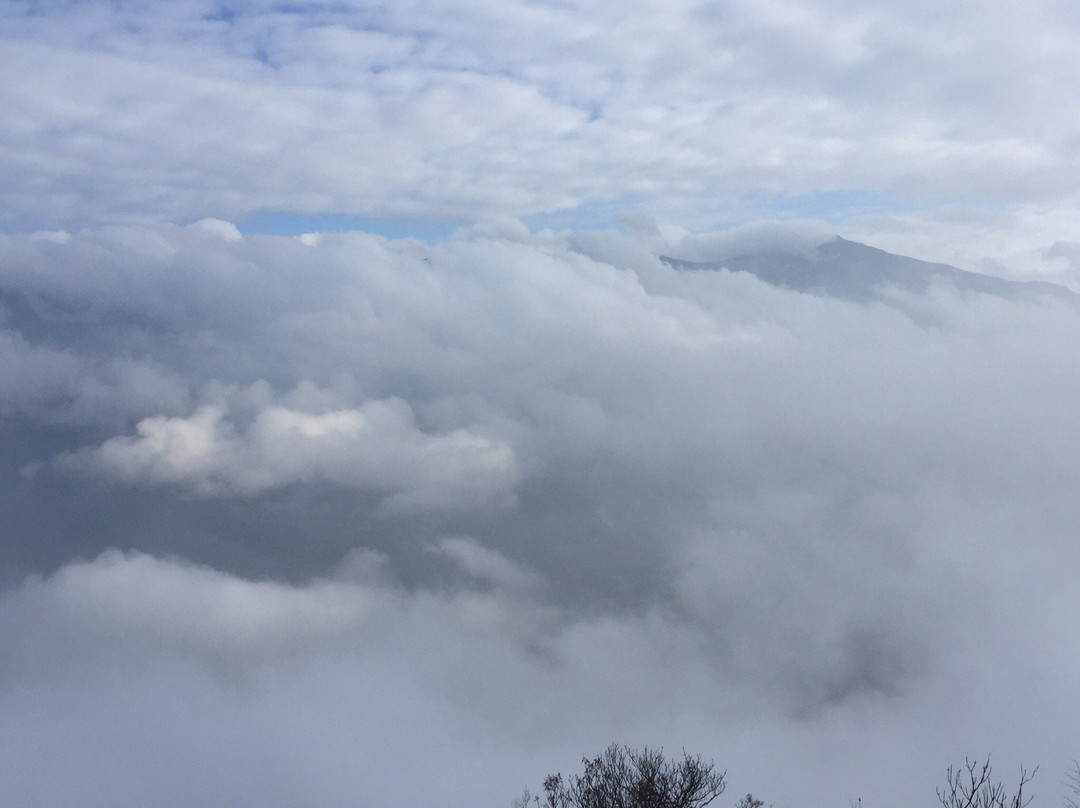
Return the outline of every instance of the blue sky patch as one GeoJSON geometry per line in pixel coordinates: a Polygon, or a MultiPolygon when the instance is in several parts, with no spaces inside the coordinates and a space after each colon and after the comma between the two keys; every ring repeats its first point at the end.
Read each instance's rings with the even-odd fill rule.
{"type": "Polygon", "coordinates": [[[465,223],[459,222],[448,222],[417,218],[393,217],[372,217],[341,213],[321,213],[317,214],[277,211],[255,215],[249,222],[238,222],[237,226],[241,233],[294,236],[309,233],[360,231],[379,235],[392,239],[412,238],[429,243],[434,243],[446,239],[465,223]]]}

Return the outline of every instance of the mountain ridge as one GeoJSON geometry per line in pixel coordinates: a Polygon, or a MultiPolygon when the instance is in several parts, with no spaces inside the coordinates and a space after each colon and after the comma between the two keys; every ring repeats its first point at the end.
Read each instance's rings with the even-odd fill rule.
{"type": "Polygon", "coordinates": [[[1080,304],[1080,295],[1061,285],[1045,281],[1023,281],[1009,280],[893,253],[836,236],[808,252],[770,251],[737,254],[715,261],[692,261],[660,255],[661,262],[678,270],[747,272],[772,285],[801,292],[862,302],[881,301],[889,288],[918,294],[925,294],[935,282],[945,281],[958,290],[994,295],[1002,298],[1032,300],[1050,297],[1080,304]]]}

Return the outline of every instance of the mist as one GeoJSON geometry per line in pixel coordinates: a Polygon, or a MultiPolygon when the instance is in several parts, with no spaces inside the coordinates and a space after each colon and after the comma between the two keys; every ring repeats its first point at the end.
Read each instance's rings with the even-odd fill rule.
{"type": "Polygon", "coordinates": [[[700,752],[728,771],[732,795],[751,791],[776,804],[894,804],[931,798],[947,764],[992,751],[1003,773],[1023,763],[1051,773],[1036,791],[1045,800],[1073,756],[1068,706],[1075,700],[1076,453],[1080,311],[1068,293],[1032,294],[1023,283],[965,290],[943,276],[914,291],[851,264],[874,295],[858,299],[767,282],[748,270],[757,254],[812,261],[831,240],[818,226],[694,236],[648,230],[536,233],[517,223],[466,230],[436,245],[357,232],[298,237],[242,235],[225,223],[86,229],[62,238],[12,234],[0,238],[3,475],[0,728],[9,804],[192,805],[501,804],[612,741],[700,752]],[[660,255],[710,262],[711,269],[678,269],[660,255]]]}
{"type": "Polygon", "coordinates": [[[1080,390],[1080,151],[1076,135],[1080,8],[1049,0],[1026,4],[745,0],[592,3],[581,0],[344,0],[328,3],[251,0],[10,0],[0,13],[0,806],[500,807],[614,743],[700,755],[728,774],[723,806],[751,792],[772,807],[933,804],[947,767],[989,755],[1002,782],[1038,765],[1033,806],[1061,804],[1076,747],[1080,390]]]}

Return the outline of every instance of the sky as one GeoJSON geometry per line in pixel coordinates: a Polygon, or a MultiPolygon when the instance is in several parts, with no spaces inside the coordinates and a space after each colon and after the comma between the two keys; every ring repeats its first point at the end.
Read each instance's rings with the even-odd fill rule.
{"type": "Polygon", "coordinates": [[[727,772],[726,806],[750,791],[775,807],[934,804],[947,767],[989,754],[1006,786],[1037,765],[1034,805],[1061,805],[1077,746],[1080,649],[1080,460],[1080,358],[1080,196],[1076,193],[1080,11],[1066,3],[636,2],[157,3],[0,1],[0,761],[0,806],[501,806],[614,742],[701,755],[727,772]],[[890,258],[853,242],[993,276],[994,284],[890,258]]]}

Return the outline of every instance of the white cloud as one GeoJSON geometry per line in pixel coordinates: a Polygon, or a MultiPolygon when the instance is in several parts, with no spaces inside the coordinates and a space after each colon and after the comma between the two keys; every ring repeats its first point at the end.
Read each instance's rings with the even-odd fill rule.
{"type": "Polygon", "coordinates": [[[155,655],[162,652],[192,655],[206,664],[241,670],[246,664],[294,652],[308,645],[355,630],[387,606],[377,589],[326,580],[306,588],[243,580],[207,568],[135,554],[108,551],[92,561],[71,564],[46,580],[32,580],[6,597],[4,629],[9,641],[25,649],[21,656],[9,658],[8,674],[29,675],[21,666],[33,665],[37,672],[64,679],[81,673],[51,665],[55,649],[47,646],[52,641],[68,643],[82,664],[131,664],[127,653],[155,655]],[[22,633],[37,618],[47,625],[51,638],[35,638],[22,633]],[[31,619],[27,610],[36,611],[39,617],[31,619]]]}
{"type": "Polygon", "coordinates": [[[839,190],[879,194],[886,214],[899,207],[932,213],[945,204],[969,205],[977,212],[1077,209],[1070,182],[1077,158],[1072,131],[1078,21],[1074,11],[1051,3],[1032,9],[967,4],[931,9],[896,2],[857,7],[839,0],[706,4],[539,5],[512,1],[498,7],[427,0],[396,5],[298,5],[285,11],[262,3],[240,4],[223,16],[206,4],[176,4],[167,15],[137,4],[82,3],[78,10],[13,11],[1,22],[3,72],[20,78],[0,89],[6,206],[0,215],[20,227],[79,226],[88,222],[245,217],[264,210],[327,211],[466,220],[611,202],[702,229],[744,217],[740,210],[756,199],[839,190]]]}
{"type": "Polygon", "coordinates": [[[242,240],[242,235],[235,225],[229,222],[218,219],[208,218],[197,221],[189,227],[200,228],[206,231],[217,235],[226,241],[234,242],[242,240]]]}
{"type": "Polygon", "coordinates": [[[248,426],[239,432],[222,409],[207,404],[188,418],[155,416],[138,422],[135,436],[114,437],[95,448],[61,458],[62,466],[101,472],[132,484],[182,484],[204,494],[231,493],[249,495],[291,484],[316,481],[386,493],[391,509],[452,508],[485,503],[510,504],[519,473],[511,447],[463,429],[444,434],[426,434],[416,427],[409,404],[397,399],[366,402],[357,408],[314,414],[271,405],[260,410],[248,426]]]}
{"type": "Polygon", "coordinates": [[[0,282],[6,313],[0,499],[0,645],[16,650],[1,663],[0,746],[24,762],[17,793],[42,792],[56,806],[94,785],[104,805],[263,801],[272,790],[335,806],[365,793],[372,804],[401,803],[400,777],[419,795],[442,783],[448,805],[504,800],[615,739],[704,752],[775,804],[925,798],[947,763],[987,749],[1056,771],[1068,764],[1072,673],[1077,467],[1078,312],[1061,298],[1020,299],[930,284],[923,293],[895,285],[858,302],[774,287],[747,272],[673,270],[659,253],[703,260],[789,251],[812,263],[819,226],[698,236],[639,223],[632,233],[538,234],[505,219],[434,244],[330,233],[307,245],[288,237],[221,238],[224,227],[113,227],[80,231],[63,243],[22,236],[0,237],[0,282]],[[41,785],[56,756],[73,761],[63,778],[41,785]],[[324,753],[297,758],[298,737],[324,753]],[[207,751],[208,733],[232,752],[207,751]]]}
{"type": "Polygon", "coordinates": [[[0,16],[0,426],[0,756],[12,805],[498,805],[614,740],[702,752],[730,771],[732,795],[750,790],[777,805],[909,804],[932,796],[944,766],[991,749],[1002,767],[1042,764],[1042,802],[1076,753],[1076,541],[1080,317],[1065,299],[1012,299],[931,282],[924,292],[885,282],[859,302],[772,286],[746,272],[673,270],[659,255],[722,262],[748,253],[797,252],[812,271],[816,247],[830,233],[1008,278],[1055,280],[1079,289],[1076,120],[1080,15],[1070,4],[819,0],[642,3],[452,2],[103,2],[7,4],[0,16]],[[265,237],[246,225],[276,211],[477,223],[434,245],[351,232],[265,237]],[[616,216],[626,231],[533,233],[515,217],[562,210],[579,223],[616,216]],[[712,233],[765,216],[802,221],[712,233]]]}
{"type": "MultiPolygon", "coordinates": [[[[1075,599],[1066,574],[1054,576],[1015,613],[988,594],[976,613],[953,612],[950,649],[936,661],[935,676],[915,681],[900,697],[851,699],[814,718],[792,721],[711,653],[707,634],[657,609],[637,615],[579,616],[515,589],[410,592],[374,573],[318,579],[299,586],[243,579],[181,562],[111,551],[92,561],[70,563],[49,578],[28,581],[0,597],[0,637],[8,650],[0,664],[0,746],[7,759],[21,762],[5,780],[8,797],[48,805],[204,804],[241,806],[300,800],[333,807],[357,801],[381,807],[421,801],[435,789],[447,806],[508,803],[527,783],[535,790],[547,772],[575,768],[581,754],[599,750],[613,739],[703,751],[727,769],[732,794],[753,791],[788,805],[808,796],[835,801],[853,793],[874,804],[927,798],[948,760],[997,743],[999,772],[1034,757],[1050,770],[1068,764],[1069,724],[1055,723],[1075,686],[1063,665],[1049,671],[1036,661],[1075,640],[1075,599]],[[1048,607],[1061,611],[1048,624],[1027,621],[1048,607]],[[1015,652],[990,640],[1009,637],[1015,652]]],[[[1044,800],[1055,790],[1044,778],[1039,793],[1044,800]]]]}

